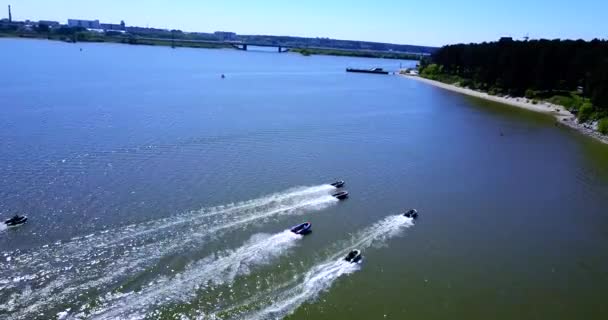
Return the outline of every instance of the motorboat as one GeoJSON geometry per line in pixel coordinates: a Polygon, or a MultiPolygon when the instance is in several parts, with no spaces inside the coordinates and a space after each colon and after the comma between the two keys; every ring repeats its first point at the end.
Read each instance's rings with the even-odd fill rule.
{"type": "Polygon", "coordinates": [[[301,224],[300,224],[293,227],[289,230],[292,232],[299,235],[303,235],[307,234],[311,232],[311,224],[310,222],[306,222],[301,224]]]}
{"type": "Polygon", "coordinates": [[[348,198],[349,194],[347,191],[342,191],[332,194],[332,196],[340,200],[344,200],[348,198]]]}
{"type": "Polygon", "coordinates": [[[411,209],[407,211],[403,214],[403,216],[414,219],[418,218],[418,211],[415,209],[411,209]]]}
{"type": "Polygon", "coordinates": [[[344,186],[345,182],[346,181],[341,180],[337,181],[333,183],[330,184],[336,188],[340,188],[344,186]]]}
{"type": "Polygon", "coordinates": [[[15,216],[9,219],[5,220],[5,224],[10,227],[14,227],[19,226],[23,224],[27,221],[28,218],[26,216],[22,216],[16,215],[15,216]]]}
{"type": "Polygon", "coordinates": [[[361,255],[361,251],[357,249],[353,249],[355,250],[350,251],[344,259],[344,260],[349,262],[352,263],[356,263],[360,261],[362,257],[361,255]]]}

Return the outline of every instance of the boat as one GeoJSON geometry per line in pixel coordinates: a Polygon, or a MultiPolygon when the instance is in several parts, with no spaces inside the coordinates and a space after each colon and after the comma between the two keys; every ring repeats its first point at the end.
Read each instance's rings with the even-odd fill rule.
{"type": "Polygon", "coordinates": [[[345,182],[346,181],[340,180],[337,181],[333,183],[330,184],[336,188],[340,188],[344,186],[345,182]]]}
{"type": "Polygon", "coordinates": [[[403,216],[414,219],[418,218],[418,211],[415,209],[411,209],[407,211],[403,214],[403,216]]]}
{"type": "Polygon", "coordinates": [[[292,232],[299,235],[303,235],[307,234],[311,232],[311,224],[310,222],[306,222],[301,224],[300,224],[293,227],[289,230],[292,232]]]}
{"type": "Polygon", "coordinates": [[[382,74],[387,75],[390,73],[381,68],[362,69],[352,68],[348,68],[347,67],[346,72],[363,73],[382,74]]]}
{"type": "Polygon", "coordinates": [[[20,226],[26,222],[27,222],[28,217],[24,216],[15,215],[15,216],[9,219],[5,220],[5,224],[10,227],[20,226]]]}
{"type": "Polygon", "coordinates": [[[360,261],[362,257],[361,255],[361,251],[357,249],[353,249],[355,250],[350,251],[344,259],[344,260],[349,262],[352,263],[356,263],[360,261]]]}
{"type": "Polygon", "coordinates": [[[344,200],[348,198],[349,194],[347,191],[342,191],[332,194],[332,196],[340,200],[344,200]]]}

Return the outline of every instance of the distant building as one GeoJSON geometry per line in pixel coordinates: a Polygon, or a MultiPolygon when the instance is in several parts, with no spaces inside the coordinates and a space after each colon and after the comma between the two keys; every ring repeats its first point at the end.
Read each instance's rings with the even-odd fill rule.
{"type": "Polygon", "coordinates": [[[101,29],[101,26],[99,20],[86,20],[72,19],[68,19],[68,26],[71,27],[81,27],[89,29],[101,29]]]}
{"type": "Polygon", "coordinates": [[[60,23],[56,21],[43,20],[39,20],[41,21],[38,21],[38,25],[46,25],[52,28],[58,28],[60,27],[60,23]]]}
{"type": "Polygon", "coordinates": [[[221,41],[228,41],[237,40],[237,36],[236,33],[232,32],[217,31],[213,34],[221,41]]]}
{"type": "Polygon", "coordinates": [[[499,42],[512,42],[513,40],[513,38],[511,37],[501,37],[499,40],[499,42]]]}
{"type": "Polygon", "coordinates": [[[101,29],[103,29],[105,31],[126,31],[126,28],[124,20],[123,22],[122,20],[120,24],[100,23],[101,29]]]}

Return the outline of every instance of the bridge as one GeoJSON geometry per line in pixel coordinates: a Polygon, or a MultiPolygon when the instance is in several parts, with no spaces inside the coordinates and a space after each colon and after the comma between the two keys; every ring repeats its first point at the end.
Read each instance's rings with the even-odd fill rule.
{"type": "Polygon", "coordinates": [[[263,43],[245,42],[237,41],[224,41],[223,43],[229,44],[235,48],[241,50],[247,51],[248,50],[248,46],[263,47],[275,47],[277,48],[279,53],[286,52],[290,51],[289,50],[289,49],[296,48],[295,46],[271,44],[263,43]]]}
{"type": "MultiPolygon", "coordinates": [[[[162,42],[170,42],[174,44],[178,43],[201,44],[217,45],[218,46],[232,47],[236,49],[241,50],[247,51],[249,46],[262,47],[275,47],[279,53],[287,52],[291,48],[297,48],[294,46],[284,45],[280,45],[264,43],[245,42],[237,41],[228,41],[206,40],[193,40],[187,39],[165,38],[139,37],[135,37],[131,38],[123,38],[128,39],[147,41],[162,42]]],[[[331,49],[330,47],[325,49],[331,49]]]]}
{"type": "Polygon", "coordinates": [[[247,51],[249,47],[264,47],[277,48],[277,53],[282,53],[287,52],[291,49],[303,49],[324,50],[328,50],[350,52],[388,53],[413,54],[407,52],[387,51],[379,50],[357,49],[345,49],[332,47],[300,46],[280,44],[275,44],[255,42],[231,41],[205,40],[192,40],[186,39],[164,38],[136,37],[132,39],[145,41],[168,42],[172,42],[173,46],[177,43],[205,44],[212,45],[230,47],[240,50],[247,51]]]}

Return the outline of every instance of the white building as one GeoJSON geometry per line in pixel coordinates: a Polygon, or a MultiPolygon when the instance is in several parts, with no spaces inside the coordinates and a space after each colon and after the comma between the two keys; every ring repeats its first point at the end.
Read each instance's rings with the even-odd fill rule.
{"type": "Polygon", "coordinates": [[[86,20],[72,19],[68,19],[68,26],[71,27],[83,27],[89,29],[101,29],[100,23],[99,20],[86,20]]]}

